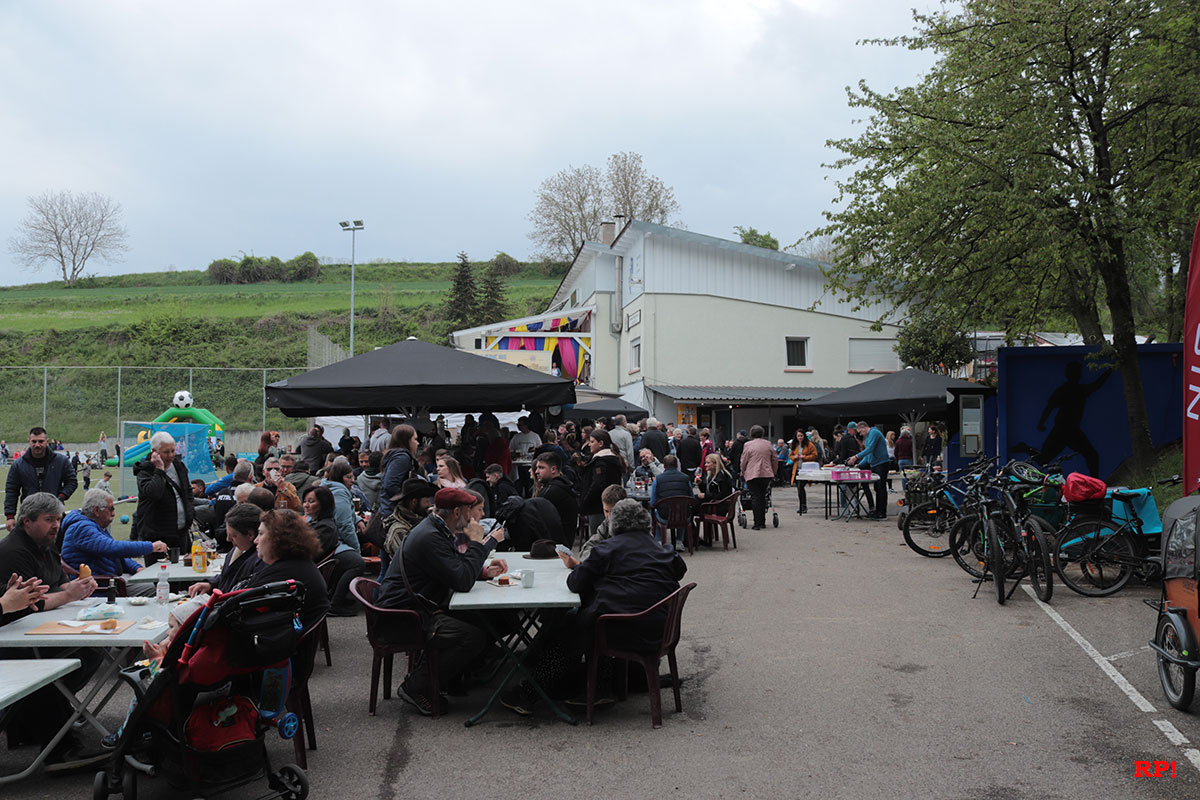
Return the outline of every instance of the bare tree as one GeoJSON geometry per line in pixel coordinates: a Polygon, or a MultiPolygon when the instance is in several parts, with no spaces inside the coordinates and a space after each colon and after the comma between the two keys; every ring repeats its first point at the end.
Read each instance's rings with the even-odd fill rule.
{"type": "Polygon", "coordinates": [[[623,214],[627,220],[637,219],[660,224],[669,224],[672,216],[680,209],[673,195],[673,190],[660,179],[645,172],[641,154],[630,152],[612,154],[608,159],[605,180],[607,210],[614,214],[623,214]]]}
{"type": "Polygon", "coordinates": [[[832,236],[828,234],[810,235],[803,237],[796,242],[786,247],[784,251],[827,263],[833,264],[839,256],[832,236]]]}
{"type": "Polygon", "coordinates": [[[535,227],[528,237],[539,247],[538,255],[551,260],[569,260],[587,238],[594,238],[598,232],[604,205],[604,188],[600,171],[594,167],[586,165],[577,168],[570,167],[541,182],[534,208],[528,217],[535,227]]]}
{"type": "Polygon", "coordinates": [[[627,221],[636,219],[663,224],[672,223],[671,217],[679,211],[672,189],[660,179],[645,172],[640,154],[622,151],[609,157],[605,174],[594,166],[570,167],[543,181],[539,188],[535,205],[528,217],[534,227],[529,237],[538,248],[537,255],[552,260],[570,260],[584,241],[598,239],[601,219],[622,213],[627,221]]]}
{"type": "Polygon", "coordinates": [[[129,249],[121,205],[111,198],[97,193],[83,193],[76,195],[69,191],[47,192],[28,199],[29,213],[19,226],[20,234],[10,239],[10,249],[20,263],[36,269],[48,261],[59,265],[65,286],[72,286],[82,273],[89,260],[113,261],[129,249]]]}

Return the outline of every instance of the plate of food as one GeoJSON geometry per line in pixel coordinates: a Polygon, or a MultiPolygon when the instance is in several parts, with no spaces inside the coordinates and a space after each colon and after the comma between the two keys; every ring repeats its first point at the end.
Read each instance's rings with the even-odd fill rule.
{"type": "Polygon", "coordinates": [[[519,575],[502,574],[488,580],[487,582],[492,585],[505,587],[510,586],[519,586],[521,582],[519,575]]]}

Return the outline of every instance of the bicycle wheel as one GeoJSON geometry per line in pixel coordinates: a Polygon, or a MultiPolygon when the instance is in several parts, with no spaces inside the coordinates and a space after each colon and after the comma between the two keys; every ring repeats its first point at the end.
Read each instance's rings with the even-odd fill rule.
{"type": "Polygon", "coordinates": [[[960,515],[957,509],[950,505],[936,501],[927,501],[911,509],[907,514],[902,525],[903,536],[907,545],[918,554],[933,558],[941,558],[950,554],[950,531],[960,515]]]}
{"type": "Polygon", "coordinates": [[[1112,522],[1098,519],[1076,519],[1060,532],[1054,551],[1054,566],[1064,584],[1076,592],[1086,596],[1097,597],[1111,595],[1125,586],[1134,572],[1134,547],[1127,533],[1112,522]]]}
{"type": "Polygon", "coordinates": [[[1005,562],[1005,552],[998,532],[996,523],[992,520],[987,520],[985,524],[987,547],[987,565],[990,572],[998,603],[1002,605],[1006,602],[1006,577],[1008,570],[1008,566],[1005,562]]]}
{"type": "MultiPolygon", "coordinates": [[[[1192,704],[1195,688],[1195,672],[1169,661],[1159,654],[1157,660],[1159,677],[1165,695],[1172,706],[1186,712],[1192,704]]],[[[1155,642],[1167,652],[1179,658],[1183,649],[1180,636],[1173,620],[1165,615],[1160,617],[1157,628],[1155,642]]]]}
{"type": "Polygon", "coordinates": [[[1043,531],[1035,520],[1026,520],[1026,528],[1028,560],[1027,569],[1031,584],[1038,598],[1043,602],[1049,602],[1053,593],[1053,571],[1050,553],[1050,547],[1043,531]]]}
{"type": "Polygon", "coordinates": [[[1015,462],[1010,465],[1009,469],[1014,476],[1024,481],[1035,482],[1040,482],[1046,477],[1044,472],[1037,465],[1030,462],[1015,462]]]}
{"type": "Polygon", "coordinates": [[[955,522],[950,531],[950,551],[956,563],[966,572],[974,578],[983,578],[986,561],[986,549],[984,528],[978,515],[967,515],[955,522]]]}

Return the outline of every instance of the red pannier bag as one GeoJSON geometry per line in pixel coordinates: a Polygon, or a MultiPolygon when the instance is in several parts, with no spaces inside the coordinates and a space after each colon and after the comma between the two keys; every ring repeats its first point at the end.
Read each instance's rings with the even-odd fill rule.
{"type": "Polygon", "coordinates": [[[1062,494],[1063,498],[1069,502],[1081,502],[1089,500],[1102,499],[1106,496],[1107,486],[1104,481],[1079,472],[1070,474],[1066,479],[1062,494]]]}

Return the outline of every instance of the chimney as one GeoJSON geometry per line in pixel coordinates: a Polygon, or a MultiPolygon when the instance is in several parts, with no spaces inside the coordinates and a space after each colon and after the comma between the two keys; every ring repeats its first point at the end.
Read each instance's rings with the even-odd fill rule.
{"type": "Polygon", "coordinates": [[[615,239],[615,223],[612,221],[605,221],[601,223],[601,242],[605,245],[612,245],[615,239]]]}

